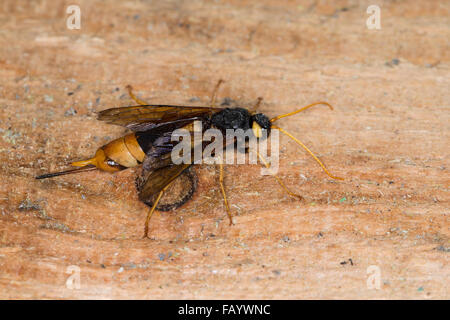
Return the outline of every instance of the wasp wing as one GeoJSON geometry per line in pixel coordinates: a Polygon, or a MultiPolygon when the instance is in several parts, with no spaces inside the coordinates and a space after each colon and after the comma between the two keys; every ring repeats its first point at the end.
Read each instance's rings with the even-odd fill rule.
{"type": "MultiPolygon", "coordinates": [[[[172,181],[164,193],[157,205],[156,209],[160,211],[169,211],[177,208],[181,206],[191,199],[197,188],[198,179],[193,166],[192,166],[185,170],[172,181]]],[[[153,207],[155,201],[159,193],[155,193],[151,198],[146,198],[144,195],[141,199],[148,207],[153,207]]],[[[136,186],[139,191],[147,181],[142,181],[139,176],[136,181],[136,186]]]]}
{"type": "MultiPolygon", "coordinates": [[[[147,204],[153,203],[155,196],[169,184],[178,178],[185,176],[187,182],[185,187],[181,186],[174,188],[170,187],[168,190],[170,193],[174,189],[188,189],[180,191],[180,194],[185,194],[182,200],[166,200],[167,204],[162,206],[157,207],[157,209],[170,208],[174,208],[181,205],[191,198],[196,186],[195,174],[187,170],[193,163],[196,148],[195,143],[200,144],[196,147],[203,151],[204,141],[196,142],[194,136],[198,128],[191,122],[181,128],[185,130],[182,136],[183,143],[187,143],[183,149],[189,150],[190,158],[178,160],[188,160],[179,164],[174,164],[171,153],[180,140],[176,141],[172,141],[172,137],[179,134],[173,130],[165,130],[168,125],[173,127],[173,123],[154,128],[143,133],[137,132],[138,140],[144,141],[143,137],[139,134],[150,135],[145,138],[149,138],[153,135],[157,139],[148,139],[146,156],[142,164],[141,173],[137,179],[136,184],[139,194],[140,200],[147,204]],[[163,131],[155,135],[161,128],[163,131]]],[[[207,129],[209,125],[205,124],[201,129],[203,131],[207,129]]]]}
{"type": "Polygon", "coordinates": [[[148,172],[142,179],[142,183],[138,184],[139,199],[144,202],[148,202],[156,195],[166,187],[178,177],[187,169],[192,165],[190,164],[179,164],[177,165],[173,164],[168,166],[164,167],[148,172]]]}
{"type": "Polygon", "coordinates": [[[184,106],[160,105],[142,105],[138,106],[132,106],[107,109],[99,112],[98,116],[98,120],[107,122],[108,123],[126,127],[134,131],[145,131],[163,124],[174,122],[189,120],[200,120],[205,118],[213,113],[222,109],[218,108],[206,107],[184,106]]]}
{"type": "MultiPolygon", "coordinates": [[[[203,137],[204,132],[211,127],[208,121],[204,121],[199,124],[193,121],[184,119],[174,123],[169,123],[158,126],[144,132],[136,132],[136,137],[141,148],[145,152],[146,156],[143,162],[143,171],[149,171],[173,164],[172,161],[172,150],[181,142],[184,144],[178,148],[184,152],[190,150],[191,159],[185,158],[179,159],[181,161],[193,163],[193,157],[196,150],[202,150],[207,143],[201,139],[198,141],[195,140],[197,136],[203,137]],[[195,149],[195,144],[199,145],[195,149]]],[[[180,154],[176,154],[175,157],[184,157],[180,154]]]]}

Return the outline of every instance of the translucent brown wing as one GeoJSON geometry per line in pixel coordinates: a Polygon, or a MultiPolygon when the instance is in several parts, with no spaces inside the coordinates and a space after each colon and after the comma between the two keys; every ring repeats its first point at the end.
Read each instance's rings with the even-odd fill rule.
{"type": "Polygon", "coordinates": [[[190,164],[181,164],[177,165],[174,164],[149,172],[141,177],[142,180],[141,183],[137,183],[139,194],[139,199],[144,202],[148,202],[152,200],[154,196],[164,189],[168,185],[183,173],[187,169],[192,165],[190,164]]]}
{"type": "MultiPolygon", "coordinates": [[[[174,146],[178,141],[172,141],[172,138],[176,140],[177,134],[173,132],[178,129],[183,129],[190,130],[192,135],[193,120],[187,119],[181,119],[178,121],[161,124],[157,126],[144,131],[139,131],[135,133],[135,135],[140,146],[148,158],[149,157],[157,158],[166,153],[171,152],[174,146]]],[[[201,127],[206,129],[210,127],[206,121],[201,127]]]]}
{"type": "MultiPolygon", "coordinates": [[[[167,124],[161,127],[153,128],[141,134],[147,135],[151,134],[163,127],[164,131],[156,140],[148,139],[153,141],[147,145],[146,156],[142,164],[141,174],[136,181],[136,185],[139,195],[140,200],[149,205],[153,204],[155,198],[168,184],[172,183],[165,194],[174,193],[173,197],[165,197],[168,199],[162,199],[164,204],[159,205],[157,209],[163,211],[178,207],[183,204],[191,198],[196,188],[196,178],[194,173],[189,170],[194,160],[194,156],[196,148],[195,145],[194,133],[196,129],[193,123],[189,123],[183,127],[189,133],[190,139],[187,140],[191,158],[189,163],[173,164],[171,152],[175,146],[180,142],[170,140],[173,131],[167,131],[165,127],[173,124],[167,124]]],[[[202,148],[206,142],[200,141],[198,148],[202,148]]],[[[201,130],[205,130],[209,127],[205,125],[201,130]]]]}
{"type": "Polygon", "coordinates": [[[183,106],[159,105],[142,105],[140,106],[133,106],[107,109],[99,112],[98,116],[98,120],[107,122],[108,123],[126,127],[134,131],[144,131],[163,124],[173,122],[189,120],[200,120],[217,111],[223,110],[220,108],[205,107],[183,106]]]}
{"type": "MultiPolygon", "coordinates": [[[[171,182],[155,208],[160,211],[169,211],[178,208],[191,199],[197,188],[198,180],[197,176],[195,173],[194,166],[191,166],[185,170],[171,182]]],[[[141,199],[147,206],[152,207],[159,193],[157,193],[149,198],[145,198],[141,199]]],[[[136,183],[137,190],[140,190],[147,181],[142,180],[142,176],[137,176],[136,183]]]]}

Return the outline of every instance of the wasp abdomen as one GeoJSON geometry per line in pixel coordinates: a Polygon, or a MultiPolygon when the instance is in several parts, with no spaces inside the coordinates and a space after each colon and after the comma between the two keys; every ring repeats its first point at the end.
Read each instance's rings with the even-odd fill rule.
{"type": "Polygon", "coordinates": [[[104,152],[106,158],[112,160],[118,164],[127,168],[134,167],[141,163],[144,160],[145,154],[137,141],[136,137],[134,133],[133,133],[112,141],[101,148],[104,152]]]}

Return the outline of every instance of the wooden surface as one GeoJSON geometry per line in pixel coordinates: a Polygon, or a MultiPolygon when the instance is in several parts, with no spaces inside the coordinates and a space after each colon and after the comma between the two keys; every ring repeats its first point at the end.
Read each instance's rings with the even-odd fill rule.
{"type": "Polygon", "coordinates": [[[0,178],[0,298],[145,298],[154,299],[185,298],[280,298],[291,299],[338,298],[372,299],[413,298],[426,299],[449,298],[449,122],[450,81],[449,76],[449,1],[377,1],[381,8],[381,30],[367,30],[367,8],[374,1],[203,1],[78,1],[82,13],[81,30],[67,30],[65,9],[72,1],[3,1],[0,5],[0,178]],[[95,121],[95,111],[132,104],[124,87],[132,83],[140,97],[153,103],[206,105],[219,77],[226,80],[218,98],[230,97],[243,106],[251,106],[259,95],[265,98],[260,110],[272,117],[316,101],[326,100],[336,107],[333,112],[322,106],[280,121],[279,125],[293,133],[319,155],[333,173],[346,177],[344,182],[331,181],[305,152],[283,136],[279,174],[288,185],[306,198],[300,202],[285,195],[271,177],[261,177],[258,166],[227,166],[225,182],[236,224],[229,228],[214,167],[199,168],[199,189],[194,198],[179,210],[156,215],[151,223],[152,240],[141,239],[147,207],[138,201],[134,185],[135,169],[113,175],[95,172],[40,181],[33,179],[38,174],[67,168],[68,162],[92,156],[97,147],[123,134],[126,130],[95,121]],[[372,289],[366,283],[374,270],[380,271],[380,289],[372,289]],[[79,269],[80,288],[69,285],[79,269]]]}

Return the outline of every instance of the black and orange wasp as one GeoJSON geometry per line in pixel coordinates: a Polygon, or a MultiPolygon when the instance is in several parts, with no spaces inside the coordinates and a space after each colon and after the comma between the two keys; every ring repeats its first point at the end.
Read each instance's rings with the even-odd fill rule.
{"type": "MultiPolygon", "coordinates": [[[[176,129],[184,128],[193,133],[193,121],[201,121],[203,131],[212,128],[218,129],[225,134],[226,129],[250,129],[258,140],[265,129],[267,137],[272,129],[276,129],[291,138],[311,155],[331,178],[342,179],[331,174],[317,157],[301,142],[283,129],[272,124],[280,119],[296,114],[316,105],[323,104],[333,109],[331,105],[326,102],[317,102],[292,112],[269,119],[266,115],[256,112],[263,98],[258,98],[257,103],[251,111],[240,107],[216,107],[217,90],[224,80],[219,80],[214,89],[209,107],[165,105],[150,105],[136,97],[133,92],[131,86],[127,86],[130,97],[139,105],[107,109],[98,113],[98,120],[128,128],[132,132],[108,143],[97,150],[93,158],[71,163],[76,169],[40,175],[35,179],[43,179],[57,176],[94,170],[100,170],[108,172],[115,172],[140,165],[142,166],[141,172],[136,180],[136,185],[139,195],[139,199],[151,208],[146,217],[145,224],[144,237],[148,237],[149,222],[155,210],[166,211],[176,209],[192,198],[197,186],[197,178],[192,168],[192,163],[174,164],[170,155],[177,142],[172,141],[171,136],[176,129]],[[176,182],[180,180],[176,196],[162,201],[164,193],[176,182]]],[[[225,206],[231,225],[233,221],[223,182],[224,172],[223,163],[220,163],[219,183],[225,206]]],[[[290,196],[301,198],[301,196],[289,190],[278,176],[274,175],[278,183],[290,196]]],[[[269,169],[270,165],[267,160],[258,153],[259,160],[269,169]]]]}

